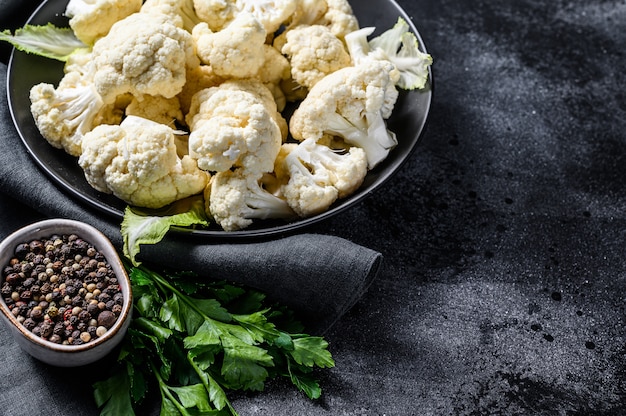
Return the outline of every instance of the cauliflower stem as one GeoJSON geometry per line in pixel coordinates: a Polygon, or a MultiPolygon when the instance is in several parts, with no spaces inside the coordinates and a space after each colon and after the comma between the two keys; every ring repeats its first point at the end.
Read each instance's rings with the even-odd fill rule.
{"type": "Polygon", "coordinates": [[[386,124],[380,112],[377,113],[369,113],[365,116],[365,120],[356,120],[350,121],[338,113],[332,113],[328,115],[325,131],[332,134],[342,137],[347,143],[362,148],[366,153],[369,166],[373,168],[386,158],[390,150],[397,145],[396,134],[387,129],[386,124]]]}

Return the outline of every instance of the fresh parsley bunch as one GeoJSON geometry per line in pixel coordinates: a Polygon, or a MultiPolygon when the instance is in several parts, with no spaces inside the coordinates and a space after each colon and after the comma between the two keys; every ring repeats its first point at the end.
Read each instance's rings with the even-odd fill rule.
{"type": "Polygon", "coordinates": [[[312,399],[319,398],[322,390],[312,373],[315,368],[329,368],[335,366],[327,342],[321,337],[311,336],[302,332],[302,326],[287,308],[269,304],[264,294],[252,289],[240,287],[223,282],[200,282],[189,274],[173,274],[166,277],[143,266],[130,268],[134,302],[134,316],[121,350],[114,373],[110,378],[94,383],[94,396],[102,415],[134,415],[134,408],[145,398],[150,385],[157,385],[161,399],[161,415],[237,415],[226,394],[230,390],[244,390],[261,391],[269,378],[288,377],[296,387],[312,399]]]}

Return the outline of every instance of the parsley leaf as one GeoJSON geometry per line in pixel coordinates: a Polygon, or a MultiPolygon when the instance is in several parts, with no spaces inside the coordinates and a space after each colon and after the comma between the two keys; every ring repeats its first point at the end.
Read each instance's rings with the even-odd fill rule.
{"type": "Polygon", "coordinates": [[[203,278],[195,282],[190,274],[165,275],[154,272],[143,265],[133,266],[128,265],[134,297],[134,316],[120,352],[115,373],[108,379],[94,384],[94,396],[102,415],[133,414],[133,409],[141,404],[149,387],[156,385],[161,397],[161,415],[238,415],[228,398],[228,392],[239,390],[262,391],[267,380],[274,377],[285,377],[309,398],[314,399],[321,397],[321,389],[313,373],[314,368],[330,368],[335,364],[324,339],[303,333],[301,324],[292,312],[280,305],[270,303],[261,292],[220,281],[216,282],[203,278]]]}
{"type": "Polygon", "coordinates": [[[130,415],[134,414],[131,399],[129,392],[130,388],[130,383],[128,375],[120,372],[115,374],[109,379],[95,383],[94,388],[94,396],[97,406],[102,407],[100,415],[105,416],[130,415]]]}
{"type": "Polygon", "coordinates": [[[328,344],[323,338],[319,337],[302,336],[294,339],[293,340],[294,349],[289,353],[297,363],[310,367],[316,366],[324,368],[330,368],[334,366],[334,362],[330,354],[327,350],[328,344]]]}

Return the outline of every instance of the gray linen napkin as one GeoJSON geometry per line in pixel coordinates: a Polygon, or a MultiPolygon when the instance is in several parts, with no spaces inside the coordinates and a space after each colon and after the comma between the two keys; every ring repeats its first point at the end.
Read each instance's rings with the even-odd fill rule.
{"type": "MultiPolygon", "coordinates": [[[[338,237],[315,234],[297,234],[268,241],[237,243],[218,243],[198,239],[188,240],[175,236],[169,236],[162,242],[153,246],[142,246],[141,258],[146,264],[179,270],[190,270],[215,279],[225,279],[259,289],[272,298],[294,309],[313,331],[325,331],[361,297],[379,270],[382,258],[380,253],[338,237]]],[[[34,215],[11,207],[16,201],[47,217],[59,217],[75,219],[91,224],[104,233],[119,249],[121,245],[120,225],[118,221],[104,216],[77,202],[55,186],[39,168],[25,149],[11,120],[6,98],[6,66],[0,64],[0,184],[0,211],[11,212],[0,220],[0,238],[5,236],[34,215]]]]}

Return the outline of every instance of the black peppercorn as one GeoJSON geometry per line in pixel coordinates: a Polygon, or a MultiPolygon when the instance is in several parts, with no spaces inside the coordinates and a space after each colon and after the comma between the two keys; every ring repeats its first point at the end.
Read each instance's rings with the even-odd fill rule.
{"type": "Polygon", "coordinates": [[[109,294],[105,292],[103,292],[97,297],[98,301],[103,302],[106,304],[110,299],[111,298],[109,294]]]}
{"type": "Polygon", "coordinates": [[[16,273],[11,273],[5,277],[5,281],[9,284],[12,285],[16,284],[19,279],[19,275],[16,273]]]}
{"type": "Polygon", "coordinates": [[[42,312],[41,308],[33,308],[30,313],[30,318],[36,321],[41,320],[43,317],[43,310],[42,312]]]}
{"type": "Polygon", "coordinates": [[[41,334],[41,327],[38,325],[37,325],[31,329],[32,333],[36,336],[40,336],[41,334]]]}
{"type": "Polygon", "coordinates": [[[53,328],[52,324],[48,321],[43,321],[41,324],[41,331],[40,336],[47,338],[53,333],[53,328]]]}
{"type": "Polygon", "coordinates": [[[41,241],[37,240],[34,240],[30,242],[29,247],[30,251],[35,254],[39,254],[44,253],[45,249],[41,241]]]}
{"type": "Polygon", "coordinates": [[[45,283],[41,285],[40,290],[41,294],[43,294],[45,295],[51,292],[52,289],[49,283],[45,283]]]}
{"type": "Polygon", "coordinates": [[[26,262],[22,264],[21,271],[23,273],[26,275],[30,274],[33,270],[33,266],[32,263],[28,262],[26,262]]]}
{"type": "Polygon", "coordinates": [[[51,293],[52,297],[52,301],[57,302],[61,301],[63,298],[63,294],[59,291],[52,291],[51,293]]]}
{"type": "Polygon", "coordinates": [[[62,322],[58,322],[54,325],[53,332],[53,333],[59,335],[63,335],[65,330],[65,326],[62,322]]]}
{"type": "Polygon", "coordinates": [[[34,257],[33,262],[36,266],[37,265],[43,264],[45,257],[45,256],[41,254],[38,254],[34,257]]]}
{"type": "Polygon", "coordinates": [[[0,292],[4,297],[9,296],[10,296],[13,291],[13,290],[8,284],[4,284],[0,290],[0,292]]]}
{"type": "Polygon", "coordinates": [[[91,303],[87,305],[87,310],[90,315],[90,316],[94,316],[98,314],[100,312],[100,308],[99,310],[97,303],[91,303]]]}
{"type": "Polygon", "coordinates": [[[24,243],[22,243],[17,246],[14,253],[17,258],[23,259],[28,252],[30,252],[30,248],[28,244],[24,243]]]}
{"type": "Polygon", "coordinates": [[[94,326],[88,326],[87,331],[90,335],[92,339],[95,339],[97,336],[97,328],[94,326]]]}
{"type": "Polygon", "coordinates": [[[124,295],[120,292],[119,292],[114,295],[113,296],[113,300],[116,304],[121,305],[123,304],[124,295]]]}
{"type": "Polygon", "coordinates": [[[76,295],[78,296],[74,296],[71,301],[72,306],[82,306],[84,302],[84,298],[80,297],[82,296],[76,295]]]}
{"type": "Polygon", "coordinates": [[[78,316],[79,321],[84,322],[88,322],[91,318],[91,314],[86,310],[84,310],[80,312],[78,316]]]}
{"type": "Polygon", "coordinates": [[[39,295],[41,294],[41,290],[40,286],[35,284],[36,285],[32,285],[30,289],[32,294],[35,296],[39,295]]]}

